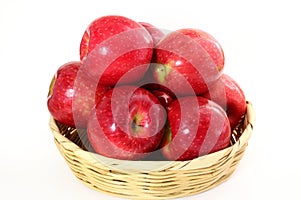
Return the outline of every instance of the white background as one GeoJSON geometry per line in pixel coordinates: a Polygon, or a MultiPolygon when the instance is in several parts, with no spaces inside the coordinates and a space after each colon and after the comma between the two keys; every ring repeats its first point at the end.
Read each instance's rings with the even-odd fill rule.
{"type": "Polygon", "coordinates": [[[226,56],[225,72],[237,80],[249,100],[253,102],[257,116],[254,132],[251,138],[246,153],[236,171],[228,181],[213,189],[201,194],[182,199],[228,199],[232,200],[265,198],[288,199],[299,199],[299,183],[300,178],[299,149],[300,134],[299,119],[299,89],[300,79],[298,74],[300,51],[299,11],[297,1],[286,0],[282,1],[236,1],[232,0],[222,1],[164,1],[160,0],[138,1],[111,0],[107,1],[42,1],[0,0],[0,7],[0,115],[1,119],[0,158],[0,199],[84,199],[95,200],[104,199],[117,200],[117,198],[102,194],[86,187],[75,178],[56,148],[51,131],[48,126],[49,114],[46,104],[49,83],[57,68],[68,61],[79,60],[79,44],[83,33],[88,24],[97,17],[112,14],[124,15],[137,21],[145,21],[165,29],[173,30],[181,28],[197,28],[210,32],[221,44],[226,56]]]}

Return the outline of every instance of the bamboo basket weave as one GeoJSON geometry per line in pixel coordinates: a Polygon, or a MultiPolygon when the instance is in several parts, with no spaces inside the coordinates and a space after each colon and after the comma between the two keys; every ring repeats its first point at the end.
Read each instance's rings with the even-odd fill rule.
{"type": "Polygon", "coordinates": [[[128,161],[106,158],[95,153],[85,150],[84,143],[80,137],[81,131],[67,127],[57,122],[50,116],[50,127],[53,133],[55,143],[61,154],[64,158],[74,174],[81,182],[94,189],[103,193],[127,199],[170,199],[188,196],[203,192],[212,188],[227,180],[235,170],[238,164],[245,152],[248,142],[253,130],[253,124],[255,120],[255,114],[251,103],[247,101],[247,111],[240,124],[232,133],[231,146],[227,148],[217,152],[188,161],[128,161]]]}

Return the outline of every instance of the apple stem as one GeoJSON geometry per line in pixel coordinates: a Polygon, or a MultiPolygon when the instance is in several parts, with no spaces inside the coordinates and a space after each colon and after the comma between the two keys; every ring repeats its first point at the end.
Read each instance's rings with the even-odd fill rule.
{"type": "Polygon", "coordinates": [[[138,135],[136,134],[144,127],[143,120],[142,121],[143,117],[141,115],[137,114],[136,114],[133,119],[131,126],[132,130],[132,132],[134,135],[138,135]]]}
{"type": "Polygon", "coordinates": [[[157,76],[159,82],[161,83],[165,83],[166,76],[168,75],[170,71],[170,67],[169,67],[166,65],[161,64],[157,63],[156,65],[155,63],[154,69],[155,73],[159,76],[157,76]]]}
{"type": "Polygon", "coordinates": [[[134,133],[136,133],[140,130],[141,126],[142,125],[137,124],[136,120],[135,119],[132,123],[131,127],[132,129],[132,134],[133,132],[135,136],[136,134],[134,133]]]}

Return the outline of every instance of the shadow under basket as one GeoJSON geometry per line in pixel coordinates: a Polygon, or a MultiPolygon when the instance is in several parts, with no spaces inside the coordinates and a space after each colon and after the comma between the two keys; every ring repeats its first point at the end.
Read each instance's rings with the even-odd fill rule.
{"type": "Polygon", "coordinates": [[[50,127],[53,133],[55,143],[61,154],[64,158],[75,176],[82,182],[91,188],[106,194],[129,199],[170,199],[193,195],[203,192],[212,188],[227,180],[235,170],[245,152],[248,142],[253,130],[253,124],[255,120],[255,114],[251,103],[247,101],[247,112],[236,129],[232,133],[231,142],[231,146],[220,151],[188,161],[130,161],[107,158],[86,150],[87,138],[81,135],[87,134],[83,131],[68,127],[55,121],[51,116],[50,119],[50,127]]]}

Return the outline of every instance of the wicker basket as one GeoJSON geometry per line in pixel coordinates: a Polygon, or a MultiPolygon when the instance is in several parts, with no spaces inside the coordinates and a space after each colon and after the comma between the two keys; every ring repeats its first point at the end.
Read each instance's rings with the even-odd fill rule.
{"type": "Polygon", "coordinates": [[[50,127],[53,133],[57,147],[76,177],[83,183],[92,188],[103,193],[128,199],[164,199],[175,198],[193,195],[207,190],[212,188],[227,180],[235,170],[244,153],[253,129],[253,124],[255,120],[255,114],[251,103],[247,102],[247,112],[237,129],[233,131],[232,135],[231,146],[223,150],[189,161],[126,161],[107,158],[91,152],[84,150],[84,147],[80,131],[65,126],[57,122],[51,117],[50,120],[50,127]]]}

